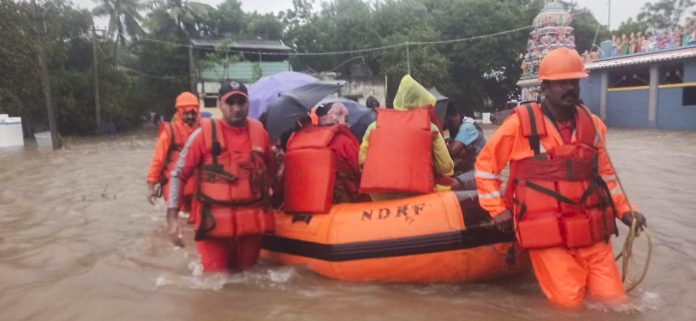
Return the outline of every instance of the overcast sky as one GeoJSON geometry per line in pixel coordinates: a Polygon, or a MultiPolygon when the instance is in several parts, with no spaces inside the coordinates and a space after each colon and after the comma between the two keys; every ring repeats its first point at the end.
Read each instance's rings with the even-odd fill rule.
{"type": "MultiPolygon", "coordinates": [[[[608,5],[611,1],[611,25],[612,29],[618,28],[621,22],[636,16],[644,4],[652,1],[646,0],[575,0],[580,6],[589,8],[593,13],[600,23],[605,24],[608,22],[608,5]]],[[[292,7],[292,0],[242,0],[243,8],[246,11],[257,11],[261,13],[275,12],[285,10],[292,7]]],[[[78,7],[90,9],[94,6],[94,0],[73,0],[78,7]]],[[[221,0],[196,0],[215,6],[223,1],[221,0]]],[[[315,8],[318,8],[321,0],[314,0],[315,8]]]]}

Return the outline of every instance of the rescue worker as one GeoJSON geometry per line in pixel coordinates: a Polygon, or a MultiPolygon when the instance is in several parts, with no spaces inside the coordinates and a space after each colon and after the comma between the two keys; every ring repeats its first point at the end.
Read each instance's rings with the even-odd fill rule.
{"type": "Polygon", "coordinates": [[[359,192],[360,172],[358,161],[359,143],[347,126],[348,122],[348,110],[340,101],[316,107],[315,112],[317,120],[317,125],[307,124],[294,133],[288,141],[285,159],[286,176],[284,178],[284,209],[289,212],[310,213],[328,213],[332,204],[360,201],[359,192]]]}
{"type": "Polygon", "coordinates": [[[457,182],[453,187],[454,190],[476,190],[474,171],[474,165],[476,158],[487,142],[482,129],[473,118],[462,116],[461,112],[452,104],[450,103],[447,108],[445,120],[445,126],[449,134],[448,148],[450,155],[454,161],[454,169],[455,173],[454,178],[457,182]]]}
{"type": "Polygon", "coordinates": [[[259,121],[247,119],[249,103],[246,85],[235,81],[226,81],[219,89],[219,107],[222,113],[222,119],[202,120],[201,125],[189,138],[172,173],[172,183],[168,203],[167,220],[169,237],[175,245],[183,246],[177,215],[180,204],[180,194],[183,182],[196,173],[195,178],[197,187],[192,204],[192,214],[195,219],[195,239],[204,272],[245,269],[254,265],[259,255],[262,233],[273,230],[272,214],[265,209],[274,170],[274,163],[268,140],[268,135],[259,121]]]}
{"type": "MultiPolygon", "coordinates": [[[[199,102],[197,97],[193,93],[187,92],[182,92],[176,99],[175,104],[176,112],[174,121],[160,123],[160,130],[158,139],[146,180],[148,185],[147,198],[150,203],[154,205],[156,198],[163,196],[165,197],[165,203],[168,198],[169,181],[171,172],[179,157],[179,154],[188,138],[195,129],[199,127],[200,120],[199,115],[199,102]]],[[[189,212],[190,208],[190,202],[194,187],[193,181],[189,181],[186,185],[182,202],[182,208],[184,212],[189,212]]]]}
{"type": "Polygon", "coordinates": [[[373,200],[391,199],[429,193],[439,189],[448,189],[448,187],[436,187],[436,183],[451,184],[454,164],[448,152],[444,139],[439,130],[432,120],[433,107],[436,101],[435,97],[409,75],[405,75],[402,79],[394,101],[394,109],[377,108],[377,120],[368,126],[360,147],[359,162],[363,166],[360,189],[361,193],[369,193],[373,200]]]}
{"type": "Polygon", "coordinates": [[[641,213],[632,211],[617,182],[616,177],[604,149],[606,127],[601,120],[579,103],[579,79],[588,76],[578,52],[565,48],[559,48],[549,53],[540,63],[538,79],[542,81],[541,92],[545,98],[542,103],[526,103],[518,106],[495,133],[481,152],[475,165],[475,173],[481,206],[490,213],[497,228],[505,232],[514,227],[520,247],[528,250],[536,277],[544,294],[552,302],[565,308],[578,308],[585,296],[605,304],[621,304],[627,299],[612,253],[609,236],[616,233],[615,216],[630,226],[635,219],[638,228],[643,228],[647,222],[641,213]],[[500,171],[510,162],[510,173],[504,199],[501,193],[500,171]]]}

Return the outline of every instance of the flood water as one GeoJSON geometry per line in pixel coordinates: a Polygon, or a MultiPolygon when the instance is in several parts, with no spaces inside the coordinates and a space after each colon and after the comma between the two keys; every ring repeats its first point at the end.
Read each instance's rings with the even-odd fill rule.
{"type": "MultiPolygon", "coordinates": [[[[155,141],[155,130],[148,130],[119,136],[69,140],[65,149],[55,152],[40,150],[33,146],[14,151],[0,150],[0,320],[289,320],[665,320],[694,320],[696,316],[696,145],[696,132],[610,129],[608,135],[610,151],[632,201],[646,214],[654,239],[654,251],[647,279],[630,294],[630,306],[624,311],[611,311],[589,304],[576,313],[559,311],[548,304],[530,274],[496,282],[469,284],[401,285],[373,283],[359,284],[329,280],[304,269],[276,266],[263,262],[251,270],[240,274],[201,275],[190,231],[186,231],[187,248],[179,249],[171,246],[164,233],[164,203],[154,208],[145,199],[145,177],[155,141]]],[[[644,239],[638,239],[637,250],[645,249],[644,239]]]]}

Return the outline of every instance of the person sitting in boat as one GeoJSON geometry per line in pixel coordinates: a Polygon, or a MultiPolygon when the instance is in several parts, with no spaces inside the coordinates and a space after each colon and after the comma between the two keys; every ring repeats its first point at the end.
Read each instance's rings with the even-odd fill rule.
{"type": "Polygon", "coordinates": [[[454,105],[450,103],[447,108],[445,122],[445,126],[449,133],[449,137],[448,148],[450,155],[454,161],[454,167],[456,184],[453,187],[454,190],[476,190],[476,186],[474,174],[474,164],[478,155],[485,145],[486,141],[483,131],[473,118],[462,116],[462,113],[454,105]]]}
{"type": "Polygon", "coordinates": [[[363,167],[360,189],[361,193],[369,193],[373,200],[380,200],[406,197],[412,195],[431,193],[436,190],[436,181],[447,180],[453,173],[454,163],[449,154],[445,141],[438,128],[431,120],[432,111],[436,98],[408,74],[402,79],[394,101],[394,109],[377,109],[377,119],[367,129],[360,147],[360,163],[363,167]]]}
{"type": "Polygon", "coordinates": [[[336,102],[316,107],[314,111],[315,117],[312,124],[307,124],[297,130],[288,140],[285,159],[284,194],[284,209],[289,212],[312,213],[327,213],[330,209],[332,203],[356,202],[360,200],[358,189],[360,182],[360,170],[358,164],[359,143],[346,125],[348,121],[348,110],[341,102],[336,102]]]}

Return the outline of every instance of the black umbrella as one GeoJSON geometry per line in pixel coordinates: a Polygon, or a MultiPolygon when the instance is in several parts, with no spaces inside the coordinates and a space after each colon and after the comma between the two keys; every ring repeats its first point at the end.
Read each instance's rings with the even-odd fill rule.
{"type": "Polygon", "coordinates": [[[429,91],[436,99],[435,110],[436,114],[439,119],[441,124],[445,124],[445,119],[446,111],[449,100],[449,98],[445,96],[441,93],[433,86],[429,91]]]}
{"type": "Polygon", "coordinates": [[[343,81],[320,81],[301,86],[285,93],[269,105],[266,126],[271,140],[279,138],[283,133],[293,129],[297,120],[307,115],[310,109],[327,96],[336,92],[346,83],[343,81]]]}
{"type": "Polygon", "coordinates": [[[368,126],[375,121],[376,114],[370,109],[352,100],[344,98],[338,98],[330,97],[332,98],[327,98],[321,101],[321,103],[325,104],[337,102],[341,102],[347,109],[349,113],[349,122],[348,126],[358,141],[361,141],[368,126]]]}

